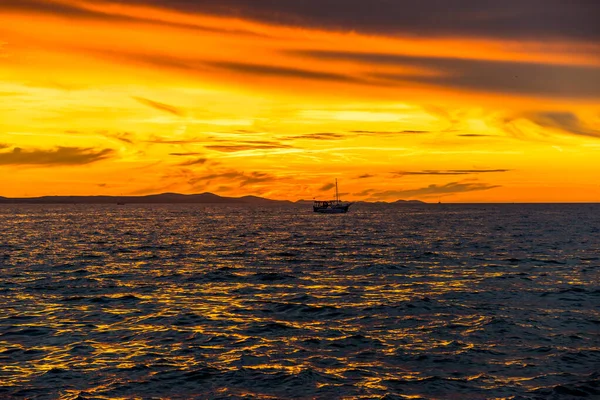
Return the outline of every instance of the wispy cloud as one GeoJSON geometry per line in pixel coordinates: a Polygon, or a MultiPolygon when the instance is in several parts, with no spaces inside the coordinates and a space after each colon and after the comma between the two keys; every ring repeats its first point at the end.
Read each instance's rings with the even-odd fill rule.
{"type": "Polygon", "coordinates": [[[322,132],[324,133],[314,133],[298,135],[284,137],[282,140],[294,140],[298,139],[315,140],[336,140],[344,138],[345,136],[344,134],[338,133],[322,132]]]}
{"type": "Polygon", "coordinates": [[[134,144],[133,136],[134,135],[129,132],[120,132],[112,134],[108,134],[106,135],[117,140],[123,143],[130,144],[134,144]]]}
{"type": "Polygon", "coordinates": [[[493,137],[498,135],[494,135],[476,134],[460,134],[456,136],[463,137],[493,137]]]}
{"type": "Polygon", "coordinates": [[[230,184],[237,183],[238,187],[243,187],[254,184],[259,183],[273,181],[277,179],[277,177],[271,174],[264,172],[256,171],[248,173],[235,170],[228,170],[220,172],[210,172],[205,174],[197,175],[189,179],[188,183],[193,186],[206,187],[210,185],[221,184],[230,184]]]}
{"type": "Polygon", "coordinates": [[[470,170],[433,170],[411,171],[400,171],[394,172],[394,176],[395,175],[400,177],[408,175],[467,175],[471,174],[492,173],[499,173],[508,172],[512,170],[506,169],[472,169],[470,170]]]}
{"type": "Polygon", "coordinates": [[[114,150],[110,149],[100,149],[100,150],[89,148],[67,147],[59,147],[49,150],[33,149],[35,150],[26,150],[16,147],[8,152],[0,152],[0,165],[43,165],[47,166],[76,165],[82,165],[91,163],[109,158],[114,155],[114,150]]]}
{"type": "Polygon", "coordinates": [[[294,148],[291,146],[273,143],[275,144],[242,144],[220,145],[210,145],[204,147],[210,150],[221,152],[230,153],[257,150],[281,149],[286,148],[294,148]]]}
{"type": "Polygon", "coordinates": [[[168,104],[155,101],[141,97],[137,97],[133,96],[132,98],[140,103],[158,110],[162,111],[178,116],[184,116],[184,111],[177,107],[168,104]]]}
{"type": "Polygon", "coordinates": [[[205,164],[208,160],[207,158],[196,158],[191,160],[190,160],[182,162],[183,163],[177,164],[180,166],[186,166],[201,165],[205,164]]]}
{"type": "Polygon", "coordinates": [[[359,130],[354,130],[349,132],[364,135],[402,135],[406,134],[410,135],[415,134],[423,134],[430,133],[430,131],[414,130],[392,131],[379,131],[359,130]]]}
{"type": "Polygon", "coordinates": [[[391,190],[373,193],[372,192],[370,199],[375,200],[383,199],[393,197],[404,197],[408,198],[421,197],[428,197],[446,194],[451,194],[476,191],[488,190],[500,187],[500,185],[491,185],[483,183],[470,183],[452,182],[444,185],[432,184],[426,187],[418,188],[419,189],[391,190]]]}
{"type": "Polygon", "coordinates": [[[589,128],[574,114],[570,112],[537,112],[526,116],[532,121],[541,126],[547,128],[553,128],[561,130],[568,133],[584,136],[600,137],[600,130],[589,128]]]}
{"type": "MultiPolygon", "coordinates": [[[[102,0],[98,0],[95,5],[100,7],[102,3],[106,3],[107,7],[94,10],[82,7],[76,4],[68,4],[64,2],[55,0],[3,0],[2,5],[6,10],[28,12],[41,13],[64,16],[73,18],[112,22],[113,23],[143,23],[168,27],[191,30],[200,33],[210,33],[253,36],[262,37],[268,37],[265,34],[244,29],[238,29],[231,27],[218,28],[197,23],[187,23],[171,19],[146,17],[146,16],[135,16],[119,13],[118,9],[111,6],[110,2],[102,0]]],[[[140,5],[147,6],[146,2],[142,0],[138,2],[140,5]]],[[[168,3],[167,7],[173,5],[168,3]]]]}
{"type": "Polygon", "coordinates": [[[227,70],[240,73],[265,76],[270,77],[280,77],[304,79],[349,82],[363,82],[363,80],[351,76],[335,73],[318,71],[280,66],[234,62],[219,61],[217,62],[204,62],[205,65],[216,67],[227,70]]]}
{"type": "Polygon", "coordinates": [[[175,145],[195,144],[202,143],[207,143],[207,138],[194,138],[194,137],[178,139],[172,139],[164,137],[153,135],[149,139],[144,141],[146,143],[160,144],[175,145]]]}
{"type": "Polygon", "coordinates": [[[323,185],[320,189],[319,187],[319,191],[326,191],[330,190],[335,187],[335,184],[331,183],[330,183],[323,185]]]}
{"type": "Polygon", "coordinates": [[[173,153],[169,153],[169,155],[176,156],[193,156],[202,155],[202,153],[196,152],[177,152],[173,153]]]}
{"type": "Polygon", "coordinates": [[[448,13],[445,3],[435,0],[422,0],[418,2],[380,0],[327,0],[279,1],[263,0],[178,1],[166,0],[129,0],[136,3],[172,8],[189,13],[204,13],[237,18],[241,17],[275,24],[391,35],[402,34],[420,37],[490,37],[517,39],[542,39],[563,38],[585,40],[592,42],[600,40],[595,16],[600,15],[600,7],[595,1],[575,1],[547,0],[543,2],[533,1],[506,0],[502,2],[461,1],[452,3],[452,12],[448,13]]]}
{"type": "Polygon", "coordinates": [[[600,69],[595,66],[550,64],[532,62],[488,60],[444,57],[429,57],[384,53],[344,52],[339,51],[305,50],[291,53],[323,60],[352,61],[371,67],[374,65],[417,68],[422,69],[424,73],[414,72],[409,73],[379,72],[369,74],[372,78],[384,80],[393,85],[398,84],[405,85],[409,83],[426,84],[445,87],[466,89],[474,91],[495,92],[565,98],[600,98],[600,69]]]}
{"type": "Polygon", "coordinates": [[[375,190],[373,189],[366,189],[360,192],[352,194],[358,197],[363,197],[371,194],[375,192],[375,190]]]}

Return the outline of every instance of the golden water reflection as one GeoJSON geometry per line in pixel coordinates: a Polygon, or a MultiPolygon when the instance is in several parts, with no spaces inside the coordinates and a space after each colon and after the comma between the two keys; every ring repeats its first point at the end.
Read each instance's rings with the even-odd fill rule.
{"type": "Polygon", "coordinates": [[[508,398],[521,395],[553,395],[557,390],[590,391],[600,353],[596,340],[597,328],[598,236],[591,236],[597,214],[578,209],[530,216],[539,219],[526,228],[494,229],[531,213],[514,208],[495,213],[472,206],[457,206],[444,215],[445,225],[426,231],[418,227],[440,219],[440,208],[428,208],[357,211],[342,218],[323,218],[303,211],[247,209],[236,214],[235,225],[224,224],[226,210],[217,207],[161,206],[72,208],[51,206],[27,208],[16,215],[12,209],[0,209],[0,221],[8,228],[0,245],[4,262],[0,300],[0,395],[30,398],[189,398],[239,397],[272,398],[383,398],[387,393],[406,398],[508,398]],[[545,228],[549,224],[561,232],[550,234],[545,228]],[[574,238],[574,242],[562,242],[564,234],[574,238]],[[365,234],[377,228],[378,236],[365,234]]]}

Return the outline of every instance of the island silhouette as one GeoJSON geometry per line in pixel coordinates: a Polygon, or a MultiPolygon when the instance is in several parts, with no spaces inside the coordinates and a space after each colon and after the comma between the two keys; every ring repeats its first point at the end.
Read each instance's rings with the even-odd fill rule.
{"type": "MultiPolygon", "coordinates": [[[[0,204],[117,204],[121,205],[130,204],[234,204],[267,205],[312,203],[312,200],[299,200],[294,202],[287,200],[275,200],[251,195],[239,197],[226,197],[206,192],[199,194],[190,194],[168,193],[157,194],[138,196],[110,196],[106,195],[86,196],[50,196],[30,197],[12,198],[0,196],[0,204]]],[[[393,202],[373,202],[359,201],[358,203],[409,204],[427,204],[418,200],[398,200],[393,202]]]]}

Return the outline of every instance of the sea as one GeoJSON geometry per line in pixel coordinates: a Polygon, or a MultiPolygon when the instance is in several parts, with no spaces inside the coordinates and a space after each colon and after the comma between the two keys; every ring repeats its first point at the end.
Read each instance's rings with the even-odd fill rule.
{"type": "Polygon", "coordinates": [[[0,205],[0,399],[561,399],[600,399],[600,204],[437,204],[415,205],[355,204],[348,214],[328,215],[313,213],[310,205],[72,205],[0,205]]]}

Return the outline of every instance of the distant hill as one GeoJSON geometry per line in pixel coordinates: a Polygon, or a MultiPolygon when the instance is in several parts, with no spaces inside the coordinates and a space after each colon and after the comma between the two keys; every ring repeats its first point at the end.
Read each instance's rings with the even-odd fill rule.
{"type": "Polygon", "coordinates": [[[419,200],[398,200],[392,203],[393,204],[428,204],[424,202],[419,200]]]}
{"type": "Polygon", "coordinates": [[[119,203],[130,204],[159,204],[163,203],[180,204],[257,204],[261,205],[278,204],[292,204],[288,201],[273,200],[254,196],[245,196],[240,198],[219,196],[212,193],[192,194],[164,193],[160,194],[141,196],[46,196],[31,198],[12,198],[0,197],[0,204],[107,204],[115,204],[119,203]]]}
{"type": "MultiPolygon", "coordinates": [[[[127,204],[251,204],[255,205],[312,204],[312,200],[299,200],[295,202],[284,200],[274,200],[256,196],[228,197],[221,196],[207,192],[199,194],[188,194],[168,193],[140,196],[47,196],[28,198],[9,198],[0,196],[0,204],[116,204],[120,203],[127,204]]],[[[358,204],[427,204],[417,200],[399,200],[392,203],[380,202],[355,202],[358,204]]]]}

